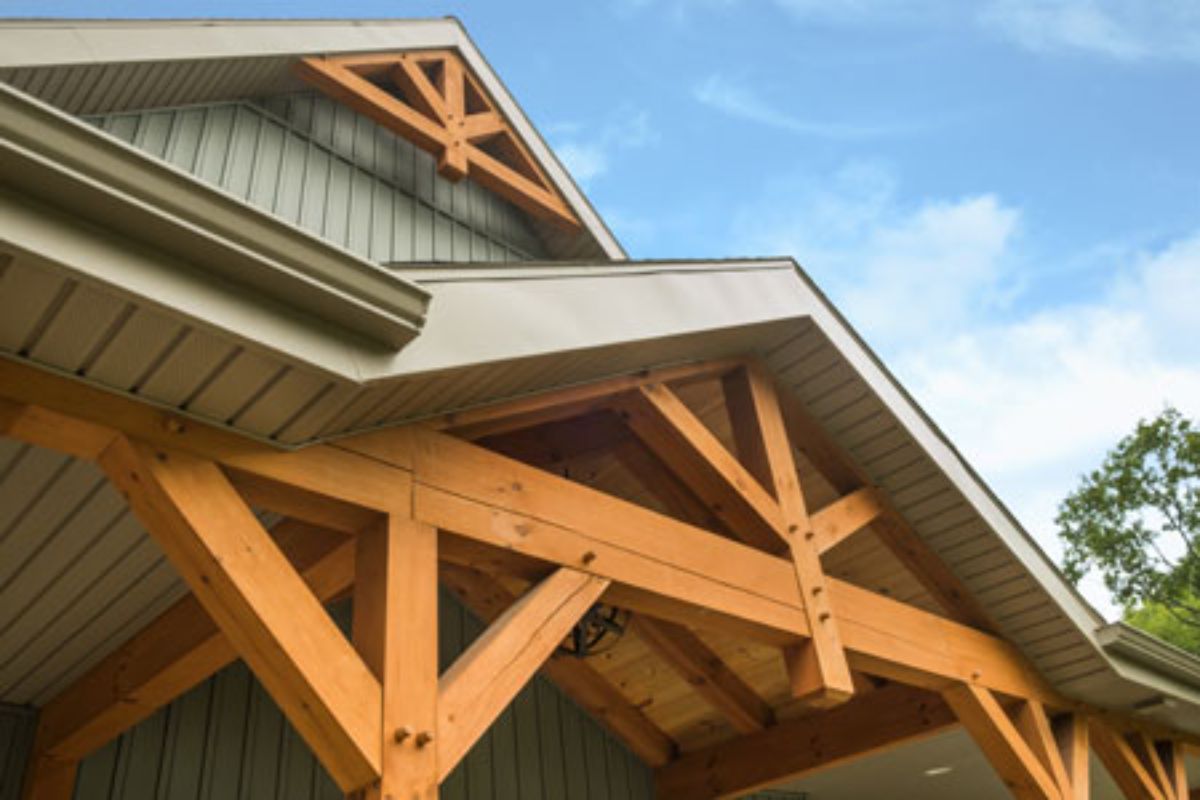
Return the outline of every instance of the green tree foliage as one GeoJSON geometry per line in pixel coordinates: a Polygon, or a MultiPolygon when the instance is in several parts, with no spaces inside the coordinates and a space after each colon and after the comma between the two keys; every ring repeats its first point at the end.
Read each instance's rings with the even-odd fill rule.
{"type": "Polygon", "coordinates": [[[1148,604],[1128,611],[1125,615],[1125,621],[1181,648],[1200,655],[1200,627],[1186,624],[1159,604],[1148,604]]]}
{"type": "Polygon", "coordinates": [[[1115,598],[1126,610],[1127,620],[1184,647],[1200,649],[1200,427],[1170,407],[1152,420],[1139,422],[1134,432],[1116,445],[1099,468],[1084,477],[1078,488],[1061,503],[1056,521],[1066,545],[1064,571],[1074,582],[1095,568],[1115,598]]]}

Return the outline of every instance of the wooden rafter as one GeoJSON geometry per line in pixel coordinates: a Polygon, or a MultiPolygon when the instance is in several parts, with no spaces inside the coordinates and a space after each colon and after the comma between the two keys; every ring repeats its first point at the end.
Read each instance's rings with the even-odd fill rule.
{"type": "Polygon", "coordinates": [[[570,630],[609,586],[609,581],[564,566],[532,588],[493,622],[441,677],[438,683],[438,780],[444,779],[557,648],[570,630]]]}
{"type": "Polygon", "coordinates": [[[635,614],[631,622],[631,628],[642,641],[671,667],[708,702],[725,716],[737,730],[746,733],[762,730],[774,723],[774,716],[770,707],[755,691],[694,633],[680,625],[635,614]]]}
{"type": "Polygon", "coordinates": [[[957,724],[953,714],[936,694],[901,686],[889,686],[864,695],[823,713],[782,722],[771,728],[683,755],[677,761],[656,771],[657,796],[666,800],[693,800],[740,797],[762,788],[939,733],[957,724]]]}
{"type": "Polygon", "coordinates": [[[632,430],[698,496],[706,501],[711,511],[739,538],[761,549],[776,552],[783,548],[785,541],[781,533],[783,526],[779,505],[666,384],[650,383],[620,396],[613,401],[615,406],[632,430]]]}
{"type": "Polygon", "coordinates": [[[786,542],[805,609],[811,635],[809,639],[785,649],[785,660],[794,696],[812,704],[827,706],[843,702],[854,694],[854,688],[827,580],[820,562],[820,550],[799,481],[798,472],[774,383],[759,362],[752,362],[742,369],[725,376],[724,383],[728,408],[739,456],[759,484],[766,487],[778,505],[781,520],[779,531],[786,542]]]}
{"type": "Polygon", "coordinates": [[[439,173],[453,182],[469,177],[532,215],[573,231],[579,229],[580,221],[514,128],[456,52],[446,50],[348,56],[303,58],[295,65],[298,75],[322,91],[411,141],[437,158],[439,173]]]}

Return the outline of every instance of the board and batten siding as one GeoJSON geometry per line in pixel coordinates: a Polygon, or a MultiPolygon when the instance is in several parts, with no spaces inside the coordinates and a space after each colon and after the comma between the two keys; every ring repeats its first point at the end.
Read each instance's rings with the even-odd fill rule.
{"type": "MultiPolygon", "coordinates": [[[[75,800],[338,800],[343,796],[305,744],[245,665],[238,661],[81,762],[75,800]]],[[[442,800],[556,800],[563,797],[584,800],[649,800],[653,795],[651,771],[545,678],[538,676],[522,691],[441,787],[442,800]]],[[[21,771],[33,733],[33,713],[26,709],[0,705],[0,800],[18,800],[21,771]]],[[[441,592],[439,655],[443,670],[482,630],[482,625],[449,594],[441,592]]],[[[344,626],[350,614],[345,603],[334,614],[344,626]]]]}
{"type": "Polygon", "coordinates": [[[238,102],[108,114],[84,118],[108,133],[290,223],[374,262],[513,262],[545,257],[544,249],[530,228],[527,218],[514,206],[467,179],[453,184],[437,174],[435,158],[367,118],[318,94],[305,92],[269,97],[256,103],[238,102]]]}

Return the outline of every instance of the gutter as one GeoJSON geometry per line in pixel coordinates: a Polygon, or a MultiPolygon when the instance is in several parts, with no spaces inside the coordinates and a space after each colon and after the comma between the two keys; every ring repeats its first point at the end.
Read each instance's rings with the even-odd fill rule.
{"type": "Polygon", "coordinates": [[[1195,689],[1200,689],[1200,658],[1152,635],[1122,622],[1116,622],[1099,627],[1096,631],[1097,639],[1106,652],[1147,668],[1158,674],[1167,675],[1195,689]]]}
{"type": "Polygon", "coordinates": [[[9,86],[0,83],[0,178],[6,187],[51,205],[99,229],[124,235],[185,262],[211,278],[284,306],[302,316],[347,332],[374,348],[397,352],[420,332],[431,295],[416,284],[259,210],[163,162],[158,161],[9,86]]]}

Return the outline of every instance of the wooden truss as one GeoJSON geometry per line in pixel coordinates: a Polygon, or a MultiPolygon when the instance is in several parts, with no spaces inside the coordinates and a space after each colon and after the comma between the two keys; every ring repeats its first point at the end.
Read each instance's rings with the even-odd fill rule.
{"type": "Polygon", "coordinates": [[[799,405],[789,402],[757,361],[713,362],[609,380],[421,423],[286,452],[31,368],[0,360],[0,434],[99,463],[193,592],[42,708],[25,798],[69,798],[79,760],[238,657],[244,659],[344,791],[369,797],[435,797],[441,782],[539,669],[655,769],[659,796],[685,798],[733,796],[962,724],[1016,796],[1063,800],[1086,797],[1088,740],[1128,797],[1178,799],[1186,793],[1180,737],[1093,713],[1058,695],[1011,645],[992,634],[962,588],[799,405]],[[557,652],[566,633],[599,600],[631,612],[630,631],[730,723],[734,738],[689,753],[588,661],[557,652]],[[943,605],[945,616],[919,609],[825,574],[821,555],[869,524],[943,605]],[[585,443],[608,449],[669,513],[624,500],[548,471],[534,429],[563,437],[555,452],[585,443]],[[780,650],[797,701],[819,710],[785,719],[705,642],[703,634],[729,634],[780,650]],[[489,627],[445,672],[437,668],[437,583],[455,592],[489,627]],[[734,454],[680,398],[680,386],[690,381],[720,381],[731,424],[734,454]],[[800,485],[798,452],[842,495],[813,512],[800,485]],[[349,641],[322,606],[349,593],[355,600],[349,641]],[[268,532],[250,507],[284,514],[285,521],[268,532]]]}
{"type": "Polygon", "coordinates": [[[579,220],[491,96],[456,52],[443,49],[396,53],[305,58],[296,63],[297,74],[338,101],[371,118],[437,157],[439,173],[455,183],[467,176],[532,215],[573,231],[580,227],[579,220]]]}

